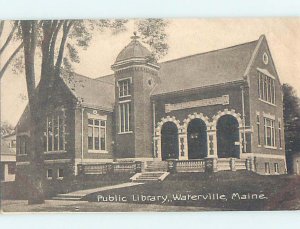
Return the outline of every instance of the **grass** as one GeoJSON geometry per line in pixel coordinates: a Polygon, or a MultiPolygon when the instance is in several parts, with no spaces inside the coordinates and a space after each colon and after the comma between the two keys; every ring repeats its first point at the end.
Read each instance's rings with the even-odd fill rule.
{"type": "MultiPolygon", "coordinates": [[[[186,206],[216,208],[227,210],[269,210],[292,209],[300,209],[300,192],[299,188],[300,184],[300,178],[295,176],[281,175],[283,176],[263,176],[250,172],[245,171],[233,172],[219,172],[211,174],[205,173],[183,173],[171,174],[162,182],[154,182],[132,187],[106,191],[88,195],[83,199],[92,202],[98,202],[99,195],[106,197],[99,201],[106,201],[108,196],[122,197],[129,203],[133,203],[142,204],[140,203],[179,206],[186,206]],[[240,196],[244,194],[263,194],[267,199],[248,198],[244,199],[240,199],[233,193],[238,193],[240,196]],[[185,196],[189,194],[196,195],[195,199],[186,200],[182,199],[178,200],[174,199],[174,195],[180,195],[185,196]],[[224,195],[227,200],[215,199],[204,199],[208,194],[216,196],[224,195]],[[167,201],[163,202],[157,196],[167,196],[167,201]],[[149,198],[144,201],[141,200],[143,195],[149,198]],[[138,196],[140,199],[137,201],[138,196]],[[204,195],[199,197],[198,195],[204,195]]],[[[117,199],[108,202],[123,202],[117,199]]]]}

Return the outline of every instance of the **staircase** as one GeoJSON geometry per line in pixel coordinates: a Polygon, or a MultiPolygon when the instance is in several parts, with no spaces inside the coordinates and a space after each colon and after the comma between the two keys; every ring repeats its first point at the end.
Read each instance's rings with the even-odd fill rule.
{"type": "Polygon", "coordinates": [[[159,181],[163,181],[169,174],[169,172],[167,172],[168,168],[168,163],[164,161],[149,161],[151,162],[147,162],[146,167],[144,172],[135,174],[134,176],[130,178],[132,181],[139,182],[144,182],[159,181]]]}

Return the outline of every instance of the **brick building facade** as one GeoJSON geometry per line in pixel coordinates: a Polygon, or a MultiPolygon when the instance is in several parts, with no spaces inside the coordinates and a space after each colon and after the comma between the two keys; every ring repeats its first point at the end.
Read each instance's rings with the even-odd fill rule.
{"type": "MultiPolygon", "coordinates": [[[[114,74],[93,79],[76,74],[71,78],[63,76],[57,80],[52,99],[47,105],[51,112],[45,117],[44,152],[45,175],[50,182],[58,182],[76,176],[78,165],[93,163],[97,164],[122,161],[160,161],[173,160],[192,161],[210,158],[222,164],[222,160],[231,159],[242,160],[251,165],[251,170],[261,174],[282,174],[286,173],[282,94],[280,82],[265,36],[261,36],[258,40],[231,47],[159,63],[151,60],[149,51],[139,41],[135,35],[129,44],[121,51],[112,67],[114,74]]],[[[26,140],[30,135],[26,121],[28,113],[26,109],[16,128],[17,134],[17,176],[26,173],[24,169],[29,166],[28,155],[29,148],[26,144],[26,140]]]]}

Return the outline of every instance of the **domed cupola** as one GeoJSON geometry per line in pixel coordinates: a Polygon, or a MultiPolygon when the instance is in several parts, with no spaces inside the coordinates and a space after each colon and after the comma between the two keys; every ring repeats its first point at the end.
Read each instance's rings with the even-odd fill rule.
{"type": "Polygon", "coordinates": [[[121,51],[117,57],[115,62],[112,66],[113,71],[114,70],[118,68],[134,64],[148,64],[154,67],[154,66],[158,68],[158,66],[151,56],[151,52],[144,46],[143,46],[139,40],[139,36],[136,35],[136,32],[134,32],[134,36],[131,37],[132,41],[121,51]]]}

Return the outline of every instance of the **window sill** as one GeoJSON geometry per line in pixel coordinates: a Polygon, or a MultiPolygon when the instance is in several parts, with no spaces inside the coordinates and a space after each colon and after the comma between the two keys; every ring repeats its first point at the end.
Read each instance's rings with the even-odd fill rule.
{"type": "Polygon", "coordinates": [[[131,95],[127,95],[123,96],[119,96],[120,99],[127,98],[131,97],[131,95]]]}
{"type": "Polygon", "coordinates": [[[106,150],[88,150],[88,153],[92,153],[101,154],[106,154],[109,152],[106,150]]]}
{"type": "Polygon", "coordinates": [[[118,134],[122,135],[123,134],[130,134],[134,132],[132,131],[129,131],[125,132],[119,132],[118,134]]]}
{"type": "Polygon", "coordinates": [[[265,145],[264,148],[271,149],[277,149],[277,147],[271,146],[269,146],[265,145]]]}
{"type": "Polygon", "coordinates": [[[61,153],[65,153],[68,151],[62,150],[60,151],[48,151],[43,153],[46,154],[52,154],[61,153]]]}
{"type": "Polygon", "coordinates": [[[58,177],[57,180],[63,180],[63,177],[58,177]]]}
{"type": "Polygon", "coordinates": [[[47,180],[52,180],[52,177],[47,177],[47,180]]]}
{"type": "Polygon", "coordinates": [[[276,105],[274,104],[259,98],[259,101],[263,102],[272,106],[276,107],[276,105]]]}
{"type": "Polygon", "coordinates": [[[24,156],[28,156],[28,154],[17,154],[17,156],[22,156],[20,157],[24,156]]]}
{"type": "Polygon", "coordinates": [[[258,147],[261,147],[261,145],[258,145],[258,147]]]}

